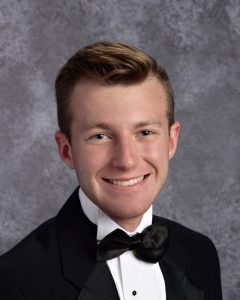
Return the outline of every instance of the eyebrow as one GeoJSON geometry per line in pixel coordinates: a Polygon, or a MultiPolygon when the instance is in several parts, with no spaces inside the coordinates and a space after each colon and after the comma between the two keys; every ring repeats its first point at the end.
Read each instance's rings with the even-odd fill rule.
{"type": "Polygon", "coordinates": [[[134,126],[135,130],[136,129],[143,127],[152,125],[156,125],[160,127],[162,127],[162,123],[159,121],[143,121],[136,123],[134,126]]]}
{"type": "MultiPolygon", "coordinates": [[[[88,124],[82,128],[85,131],[93,129],[96,129],[111,130],[115,129],[111,125],[103,122],[98,122],[100,123],[92,123],[88,124]]],[[[138,129],[146,126],[157,125],[158,127],[162,127],[162,123],[159,121],[141,121],[133,125],[134,130],[135,129],[138,129]]]]}
{"type": "Polygon", "coordinates": [[[89,130],[97,128],[107,130],[111,130],[112,128],[113,127],[106,123],[90,123],[86,125],[81,128],[86,131],[89,130]]]}

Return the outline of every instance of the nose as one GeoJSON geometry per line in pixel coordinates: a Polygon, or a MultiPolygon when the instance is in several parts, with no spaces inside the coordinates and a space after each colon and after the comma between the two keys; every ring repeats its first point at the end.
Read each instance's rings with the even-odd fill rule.
{"type": "Polygon", "coordinates": [[[137,163],[139,158],[138,155],[137,147],[136,142],[133,137],[129,138],[125,137],[123,137],[117,140],[113,152],[114,150],[112,163],[114,167],[120,169],[124,170],[128,170],[134,168],[137,163]]]}

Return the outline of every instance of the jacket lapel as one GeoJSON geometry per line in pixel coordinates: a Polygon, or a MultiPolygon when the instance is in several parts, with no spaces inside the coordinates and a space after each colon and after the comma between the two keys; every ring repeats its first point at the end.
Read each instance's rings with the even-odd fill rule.
{"type": "Polygon", "coordinates": [[[57,215],[57,233],[61,258],[62,264],[62,275],[75,285],[81,289],[87,280],[96,265],[95,259],[96,255],[96,237],[97,227],[89,221],[83,212],[78,197],[78,189],[76,189],[72,195],[64,205],[57,215]]]}
{"type": "Polygon", "coordinates": [[[183,271],[175,267],[164,259],[160,263],[161,269],[163,273],[164,278],[166,287],[166,290],[167,300],[202,300],[204,299],[204,295],[203,291],[196,286],[184,273],[183,271]]]}
{"type": "Polygon", "coordinates": [[[119,298],[117,290],[113,279],[108,267],[105,263],[97,263],[94,269],[85,285],[81,291],[77,300],[97,300],[95,299],[104,300],[119,300],[119,298]]]}
{"type": "Polygon", "coordinates": [[[178,243],[171,233],[171,226],[169,226],[171,223],[167,220],[154,216],[153,219],[153,223],[168,224],[170,230],[170,240],[168,249],[166,253],[159,263],[162,271],[165,282],[166,290],[167,300],[204,300],[204,293],[194,282],[194,280],[191,275],[187,273],[189,259],[187,254],[185,250],[182,245],[178,243]]]}
{"type": "Polygon", "coordinates": [[[115,284],[109,269],[105,263],[100,264],[96,262],[96,240],[97,226],[89,221],[83,212],[79,201],[78,192],[78,187],[59,212],[57,216],[57,233],[61,259],[62,263],[62,276],[79,288],[80,293],[77,300],[96,300],[94,299],[105,300],[111,299],[114,300],[119,300],[119,299],[115,284]]]}

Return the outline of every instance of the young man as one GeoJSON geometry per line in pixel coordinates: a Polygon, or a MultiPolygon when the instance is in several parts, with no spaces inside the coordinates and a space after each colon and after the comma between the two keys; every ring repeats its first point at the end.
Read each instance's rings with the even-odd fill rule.
{"type": "Polygon", "coordinates": [[[174,156],[177,146],[180,124],[174,120],[174,103],[172,89],[166,72],[148,55],[137,49],[121,43],[109,43],[103,42],[88,46],[78,51],[61,69],[56,80],[56,89],[59,129],[55,136],[60,156],[67,165],[75,170],[80,186],[67,201],[56,217],[44,223],[9,252],[0,258],[0,299],[9,300],[44,300],[48,299],[65,300],[113,299],[210,300],[222,300],[218,257],[212,242],[206,237],[171,221],[152,215],[152,204],[163,187],[167,177],[169,160],[174,156]]]}

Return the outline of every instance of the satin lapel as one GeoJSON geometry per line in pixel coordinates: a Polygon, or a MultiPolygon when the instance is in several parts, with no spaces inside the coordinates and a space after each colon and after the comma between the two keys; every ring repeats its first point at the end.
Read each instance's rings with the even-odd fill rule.
{"type": "Polygon", "coordinates": [[[119,298],[115,284],[111,274],[108,267],[105,263],[97,263],[94,269],[87,282],[81,291],[79,296],[76,300],[97,300],[95,299],[102,300],[119,300],[119,298]]]}
{"type": "Polygon", "coordinates": [[[80,300],[106,300],[110,299],[115,300],[119,300],[119,298],[113,278],[109,269],[106,263],[96,264],[96,240],[97,226],[91,223],[84,214],[81,207],[78,194],[78,188],[75,191],[62,208],[57,217],[57,229],[62,266],[62,272],[64,277],[78,287],[80,291],[80,293],[77,299],[80,300]]]}
{"type": "Polygon", "coordinates": [[[181,270],[177,269],[171,264],[163,260],[160,264],[161,269],[163,273],[164,278],[166,287],[166,290],[167,300],[202,300],[204,299],[204,295],[203,291],[198,288],[195,284],[191,282],[188,278],[181,270]]]}
{"type": "Polygon", "coordinates": [[[57,232],[59,245],[62,264],[62,275],[76,286],[81,289],[87,281],[96,264],[96,237],[97,227],[89,221],[83,212],[79,201],[78,192],[77,188],[59,212],[57,216],[57,232]]]}
{"type": "Polygon", "coordinates": [[[153,223],[159,223],[168,225],[170,230],[170,240],[169,247],[166,253],[159,263],[165,280],[167,300],[204,300],[204,293],[194,282],[190,276],[187,272],[187,268],[189,259],[187,253],[183,248],[176,240],[171,232],[171,224],[168,220],[153,216],[153,223]]]}

